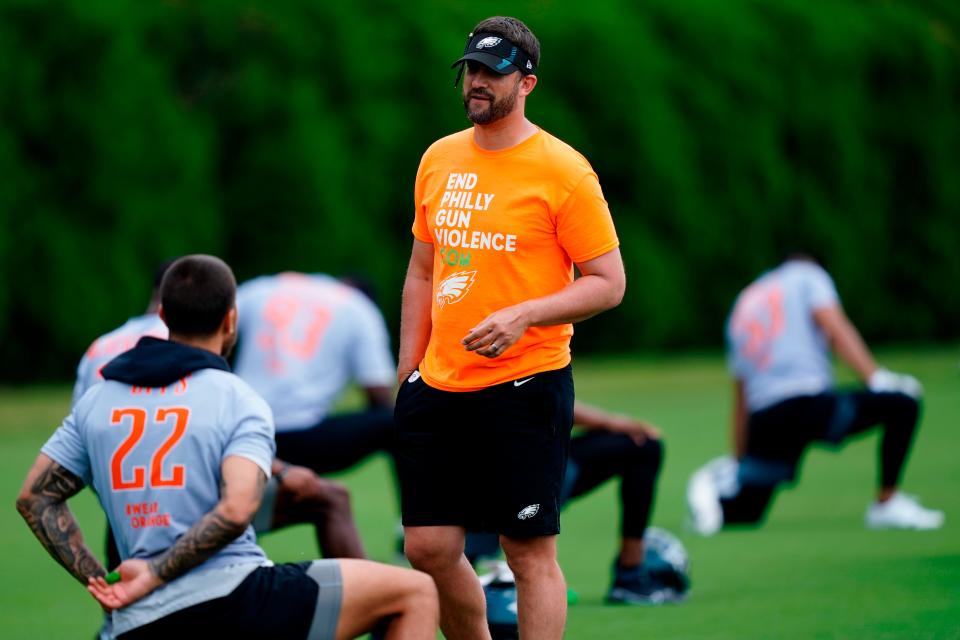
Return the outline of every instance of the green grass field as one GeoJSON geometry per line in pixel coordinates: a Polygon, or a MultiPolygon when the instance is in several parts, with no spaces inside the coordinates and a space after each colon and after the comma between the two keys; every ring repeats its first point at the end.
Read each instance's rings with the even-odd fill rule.
{"type": "MultiPolygon", "coordinates": [[[[693,591],[686,604],[654,608],[615,608],[602,605],[616,541],[617,517],[613,485],[572,504],[565,513],[560,541],[561,561],[569,583],[582,597],[570,610],[567,637],[575,639],[655,638],[960,638],[960,464],[956,461],[960,435],[960,350],[954,349],[883,352],[880,359],[890,368],[914,373],[926,385],[926,413],[905,478],[905,490],[920,495],[926,504],[947,511],[947,525],[938,532],[873,532],[863,529],[863,513],[872,493],[876,436],[869,435],[838,452],[815,450],[807,456],[798,486],[781,493],[763,529],[725,532],[711,539],[699,539],[683,531],[685,480],[698,465],[726,450],[730,387],[719,356],[653,359],[582,360],[574,363],[578,397],[609,408],[642,416],[663,427],[667,455],[652,523],[679,534],[692,558],[693,591]]],[[[67,410],[70,391],[65,387],[0,390],[0,482],[5,508],[0,512],[5,568],[0,590],[0,638],[90,638],[98,625],[99,609],[81,588],[45,554],[14,510],[14,498],[39,447],[67,410]]],[[[353,489],[354,507],[369,553],[376,559],[391,559],[397,516],[390,478],[384,461],[377,458],[341,477],[353,489]]],[[[318,553],[310,530],[302,527],[265,536],[261,542],[276,561],[310,559],[318,553]]],[[[103,519],[89,491],[71,503],[95,550],[102,548],[103,519]]]]}

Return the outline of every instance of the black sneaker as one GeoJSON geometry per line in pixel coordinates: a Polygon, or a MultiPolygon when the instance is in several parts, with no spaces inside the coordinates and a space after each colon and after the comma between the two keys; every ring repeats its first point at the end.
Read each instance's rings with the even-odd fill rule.
{"type": "Polygon", "coordinates": [[[616,567],[614,582],[607,594],[606,601],[611,604],[644,605],[656,605],[671,602],[676,602],[683,599],[681,594],[652,575],[642,566],[627,569],[616,567]]]}

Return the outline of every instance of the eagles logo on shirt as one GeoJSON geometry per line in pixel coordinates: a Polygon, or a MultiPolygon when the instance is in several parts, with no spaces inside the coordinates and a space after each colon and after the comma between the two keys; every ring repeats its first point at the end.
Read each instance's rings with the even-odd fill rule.
{"type": "Polygon", "coordinates": [[[442,308],[447,304],[453,304],[463,299],[469,291],[475,280],[476,270],[472,271],[463,271],[452,274],[440,282],[437,288],[436,298],[438,306],[442,308]]]}

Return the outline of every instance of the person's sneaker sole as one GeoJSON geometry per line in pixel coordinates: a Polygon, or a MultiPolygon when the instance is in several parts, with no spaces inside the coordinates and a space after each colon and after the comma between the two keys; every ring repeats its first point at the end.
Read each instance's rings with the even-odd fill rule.
{"type": "Polygon", "coordinates": [[[670,603],[678,603],[685,600],[686,596],[669,589],[658,590],[651,594],[639,594],[631,590],[619,587],[612,587],[608,593],[604,601],[609,604],[625,605],[651,606],[670,603]]]}
{"type": "Polygon", "coordinates": [[[903,530],[926,531],[939,530],[943,525],[943,519],[942,517],[933,522],[920,524],[915,522],[903,524],[902,523],[880,522],[876,522],[868,520],[865,524],[867,529],[880,531],[881,530],[903,530]]]}

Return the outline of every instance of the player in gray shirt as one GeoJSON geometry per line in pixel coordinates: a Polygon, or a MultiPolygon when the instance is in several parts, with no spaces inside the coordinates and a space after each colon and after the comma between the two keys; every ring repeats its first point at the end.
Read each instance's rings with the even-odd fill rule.
{"type": "Polygon", "coordinates": [[[727,324],[728,361],[735,380],[733,435],[736,456],[716,459],[694,473],[688,485],[687,495],[693,529],[708,536],[726,525],[761,523],[778,486],[794,480],[801,457],[811,443],[818,442],[835,447],[876,426],[882,426],[877,496],[866,512],[866,525],[871,528],[935,529],[942,525],[944,513],[923,507],[917,500],[897,490],[918,422],[922,387],[915,378],[879,368],[860,335],[843,311],[832,279],[812,258],[797,254],[751,283],[737,298],[727,324]],[[867,388],[843,391],[834,389],[831,349],[860,376],[867,388]]]}
{"type": "Polygon", "coordinates": [[[250,523],[261,501],[273,457],[273,419],[268,405],[230,370],[223,357],[235,343],[237,318],[234,277],[228,266],[212,256],[187,256],[174,263],[163,278],[161,316],[170,329],[170,340],[143,337],[134,348],[111,361],[102,371],[105,381],[86,392],[45,446],[27,477],[16,506],[44,547],[105,607],[113,611],[113,633],[124,638],[208,635],[242,637],[328,638],[355,637],[383,622],[388,637],[435,638],[438,616],[435,587],[425,574],[360,560],[327,560],[274,567],[258,545],[250,523]],[[123,561],[116,570],[117,582],[105,580],[105,569],[87,547],[66,502],[87,484],[93,487],[115,533],[123,561]]]}
{"type": "Polygon", "coordinates": [[[289,272],[258,277],[242,284],[238,291],[240,341],[236,357],[236,373],[265,399],[275,414],[277,457],[324,474],[345,470],[377,451],[391,451],[393,443],[393,392],[396,368],[384,319],[375,304],[358,289],[328,275],[289,272]],[[367,407],[360,411],[332,413],[337,399],[350,383],[355,383],[364,391],[367,407]]]}
{"type": "MultiPolygon", "coordinates": [[[[261,534],[298,524],[308,523],[314,527],[320,550],[324,557],[351,558],[362,558],[366,555],[353,517],[348,488],[341,483],[320,477],[309,469],[274,458],[272,465],[272,475],[265,489],[263,500],[253,522],[256,533],[261,534]]],[[[124,324],[96,339],[85,352],[78,365],[71,406],[76,405],[87,390],[103,381],[102,369],[112,359],[134,347],[142,336],[150,336],[166,339],[168,335],[167,327],[158,314],[160,303],[160,286],[165,273],[174,260],[162,261],[155,271],[150,299],[145,314],[128,319],[124,324]]],[[[120,562],[113,535],[108,526],[106,540],[106,555],[109,566],[114,566],[120,562]]]]}

